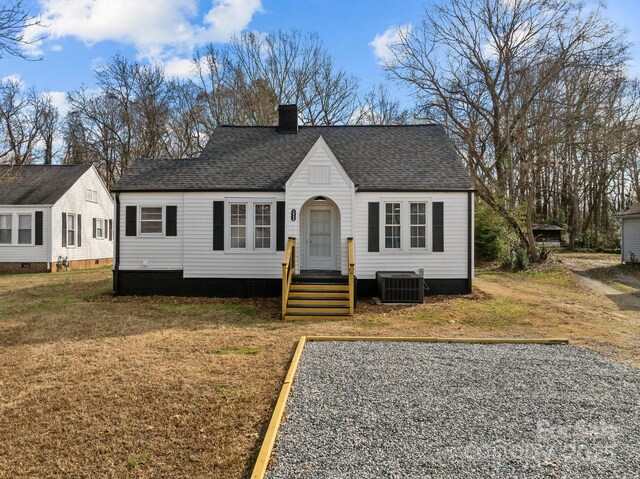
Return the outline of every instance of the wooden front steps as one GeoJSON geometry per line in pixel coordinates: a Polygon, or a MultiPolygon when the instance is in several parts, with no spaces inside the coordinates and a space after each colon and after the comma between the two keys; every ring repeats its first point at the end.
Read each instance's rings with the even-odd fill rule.
{"type": "Polygon", "coordinates": [[[285,315],[285,320],[345,320],[350,318],[349,299],[349,285],[345,282],[346,278],[339,276],[335,278],[320,278],[298,277],[294,276],[289,291],[285,315]]]}

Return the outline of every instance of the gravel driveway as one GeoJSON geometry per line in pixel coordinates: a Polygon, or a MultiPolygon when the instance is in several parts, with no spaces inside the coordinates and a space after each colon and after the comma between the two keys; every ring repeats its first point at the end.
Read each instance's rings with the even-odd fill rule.
{"type": "Polygon", "coordinates": [[[640,370],[608,360],[592,352],[571,346],[521,345],[510,344],[490,345],[397,342],[332,342],[308,342],[300,362],[272,458],[273,467],[267,474],[267,478],[466,478],[470,477],[515,478],[570,477],[637,478],[640,470],[640,370]]]}

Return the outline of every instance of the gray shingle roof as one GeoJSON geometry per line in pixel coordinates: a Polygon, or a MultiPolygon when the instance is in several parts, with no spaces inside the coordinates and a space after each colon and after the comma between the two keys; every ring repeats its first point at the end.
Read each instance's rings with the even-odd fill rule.
{"type": "Polygon", "coordinates": [[[300,127],[297,134],[278,134],[276,127],[220,127],[215,129],[206,147],[198,159],[139,159],[120,179],[114,187],[113,191],[136,191],[249,190],[282,191],[287,180],[320,136],[325,140],[359,191],[381,191],[468,190],[474,187],[462,162],[458,159],[453,146],[443,127],[436,125],[413,125],[408,126],[356,126],[300,127]]]}
{"type": "Polygon", "coordinates": [[[532,225],[532,230],[549,231],[562,231],[563,229],[564,228],[555,225],[549,224],[535,224],[537,225],[532,225]]]}
{"type": "Polygon", "coordinates": [[[640,215],[640,202],[631,205],[624,210],[623,210],[619,212],[614,216],[625,216],[640,215]]]}
{"type": "Polygon", "coordinates": [[[0,166],[0,205],[52,205],[57,202],[72,185],[89,169],[92,165],[24,165],[15,167],[0,166]]]}

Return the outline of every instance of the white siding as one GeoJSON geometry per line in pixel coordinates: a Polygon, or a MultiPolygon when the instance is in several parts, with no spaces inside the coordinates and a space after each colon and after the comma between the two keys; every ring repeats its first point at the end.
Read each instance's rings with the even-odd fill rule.
{"type": "Polygon", "coordinates": [[[625,262],[630,261],[630,253],[635,254],[636,261],[640,261],[640,217],[629,217],[622,219],[622,261],[625,262]]]}
{"type": "MultiPolygon", "coordinates": [[[[276,251],[275,236],[276,227],[275,214],[276,202],[284,200],[284,193],[267,193],[235,192],[223,193],[207,192],[197,193],[184,193],[185,224],[184,263],[184,278],[280,278],[282,261],[284,252],[276,251]],[[268,251],[213,251],[213,201],[238,202],[273,202],[272,229],[272,249],[268,251]]],[[[228,243],[229,215],[225,204],[225,238],[228,243]]],[[[252,235],[254,231],[248,230],[246,235],[252,235]]],[[[248,208],[247,214],[253,214],[248,208]]]]}
{"type": "Polygon", "coordinates": [[[92,167],[84,174],[76,182],[56,203],[51,210],[51,230],[52,245],[50,261],[56,262],[59,256],[66,257],[71,261],[77,260],[113,258],[113,242],[107,239],[93,239],[93,218],[113,219],[114,212],[113,199],[99,177],[97,171],[92,167]],[[81,246],[62,246],[62,212],[81,215],[81,246]],[[98,202],[87,201],[86,189],[97,190],[98,202]]]}
{"type": "MultiPolygon", "coordinates": [[[[15,219],[14,223],[17,222],[16,214],[32,214],[32,239],[35,244],[35,211],[43,211],[43,245],[19,245],[15,244],[11,245],[0,244],[0,263],[5,262],[50,262],[51,222],[51,207],[47,206],[0,206],[0,214],[11,214],[15,219]]],[[[17,225],[14,225],[12,233],[13,238],[16,239],[18,234],[17,225]]]]}
{"type": "Polygon", "coordinates": [[[303,225],[305,220],[302,208],[307,201],[321,195],[333,201],[339,210],[340,227],[335,229],[339,232],[337,255],[340,259],[340,269],[343,274],[347,274],[348,269],[347,260],[347,238],[353,236],[352,224],[353,220],[354,188],[353,183],[346,175],[325,142],[321,137],[287,183],[286,196],[286,217],[287,221],[286,232],[287,236],[297,238],[297,267],[298,273],[302,264],[301,259],[305,253],[305,245],[302,239],[303,225]],[[297,210],[297,221],[291,221],[291,209],[297,210]],[[328,183],[324,183],[327,177],[325,172],[329,169],[328,183]]]}
{"type": "Polygon", "coordinates": [[[354,238],[356,250],[356,276],[360,279],[374,279],[376,271],[416,271],[424,269],[425,278],[442,279],[458,279],[467,277],[468,259],[468,198],[466,192],[437,193],[356,193],[356,202],[354,227],[355,231],[354,238]],[[408,249],[407,233],[409,229],[406,223],[408,219],[407,209],[408,203],[414,201],[427,201],[427,251],[412,251],[408,249]],[[403,251],[384,251],[384,205],[386,201],[398,201],[402,203],[403,217],[402,233],[403,251]],[[444,202],[444,252],[431,252],[431,244],[432,202],[444,202]],[[368,202],[380,202],[380,252],[368,252],[368,202]]]}
{"type": "MultiPolygon", "coordinates": [[[[124,270],[183,270],[184,217],[183,193],[130,193],[122,192],[120,196],[120,248],[119,269],[124,270]],[[177,206],[177,236],[147,236],[143,235],[133,236],[126,236],[126,206],[166,206],[173,205],[177,206]]],[[[163,212],[163,220],[166,224],[166,214],[163,212]]],[[[141,216],[137,213],[138,222],[141,216]]]]}

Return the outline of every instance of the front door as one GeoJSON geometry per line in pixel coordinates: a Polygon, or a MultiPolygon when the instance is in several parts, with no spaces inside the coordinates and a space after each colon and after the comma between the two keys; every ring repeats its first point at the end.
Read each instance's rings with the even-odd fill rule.
{"type": "Polygon", "coordinates": [[[329,206],[324,207],[314,206],[309,208],[308,214],[307,233],[307,249],[305,269],[312,270],[333,270],[335,265],[334,256],[334,231],[333,208],[329,206]]]}

